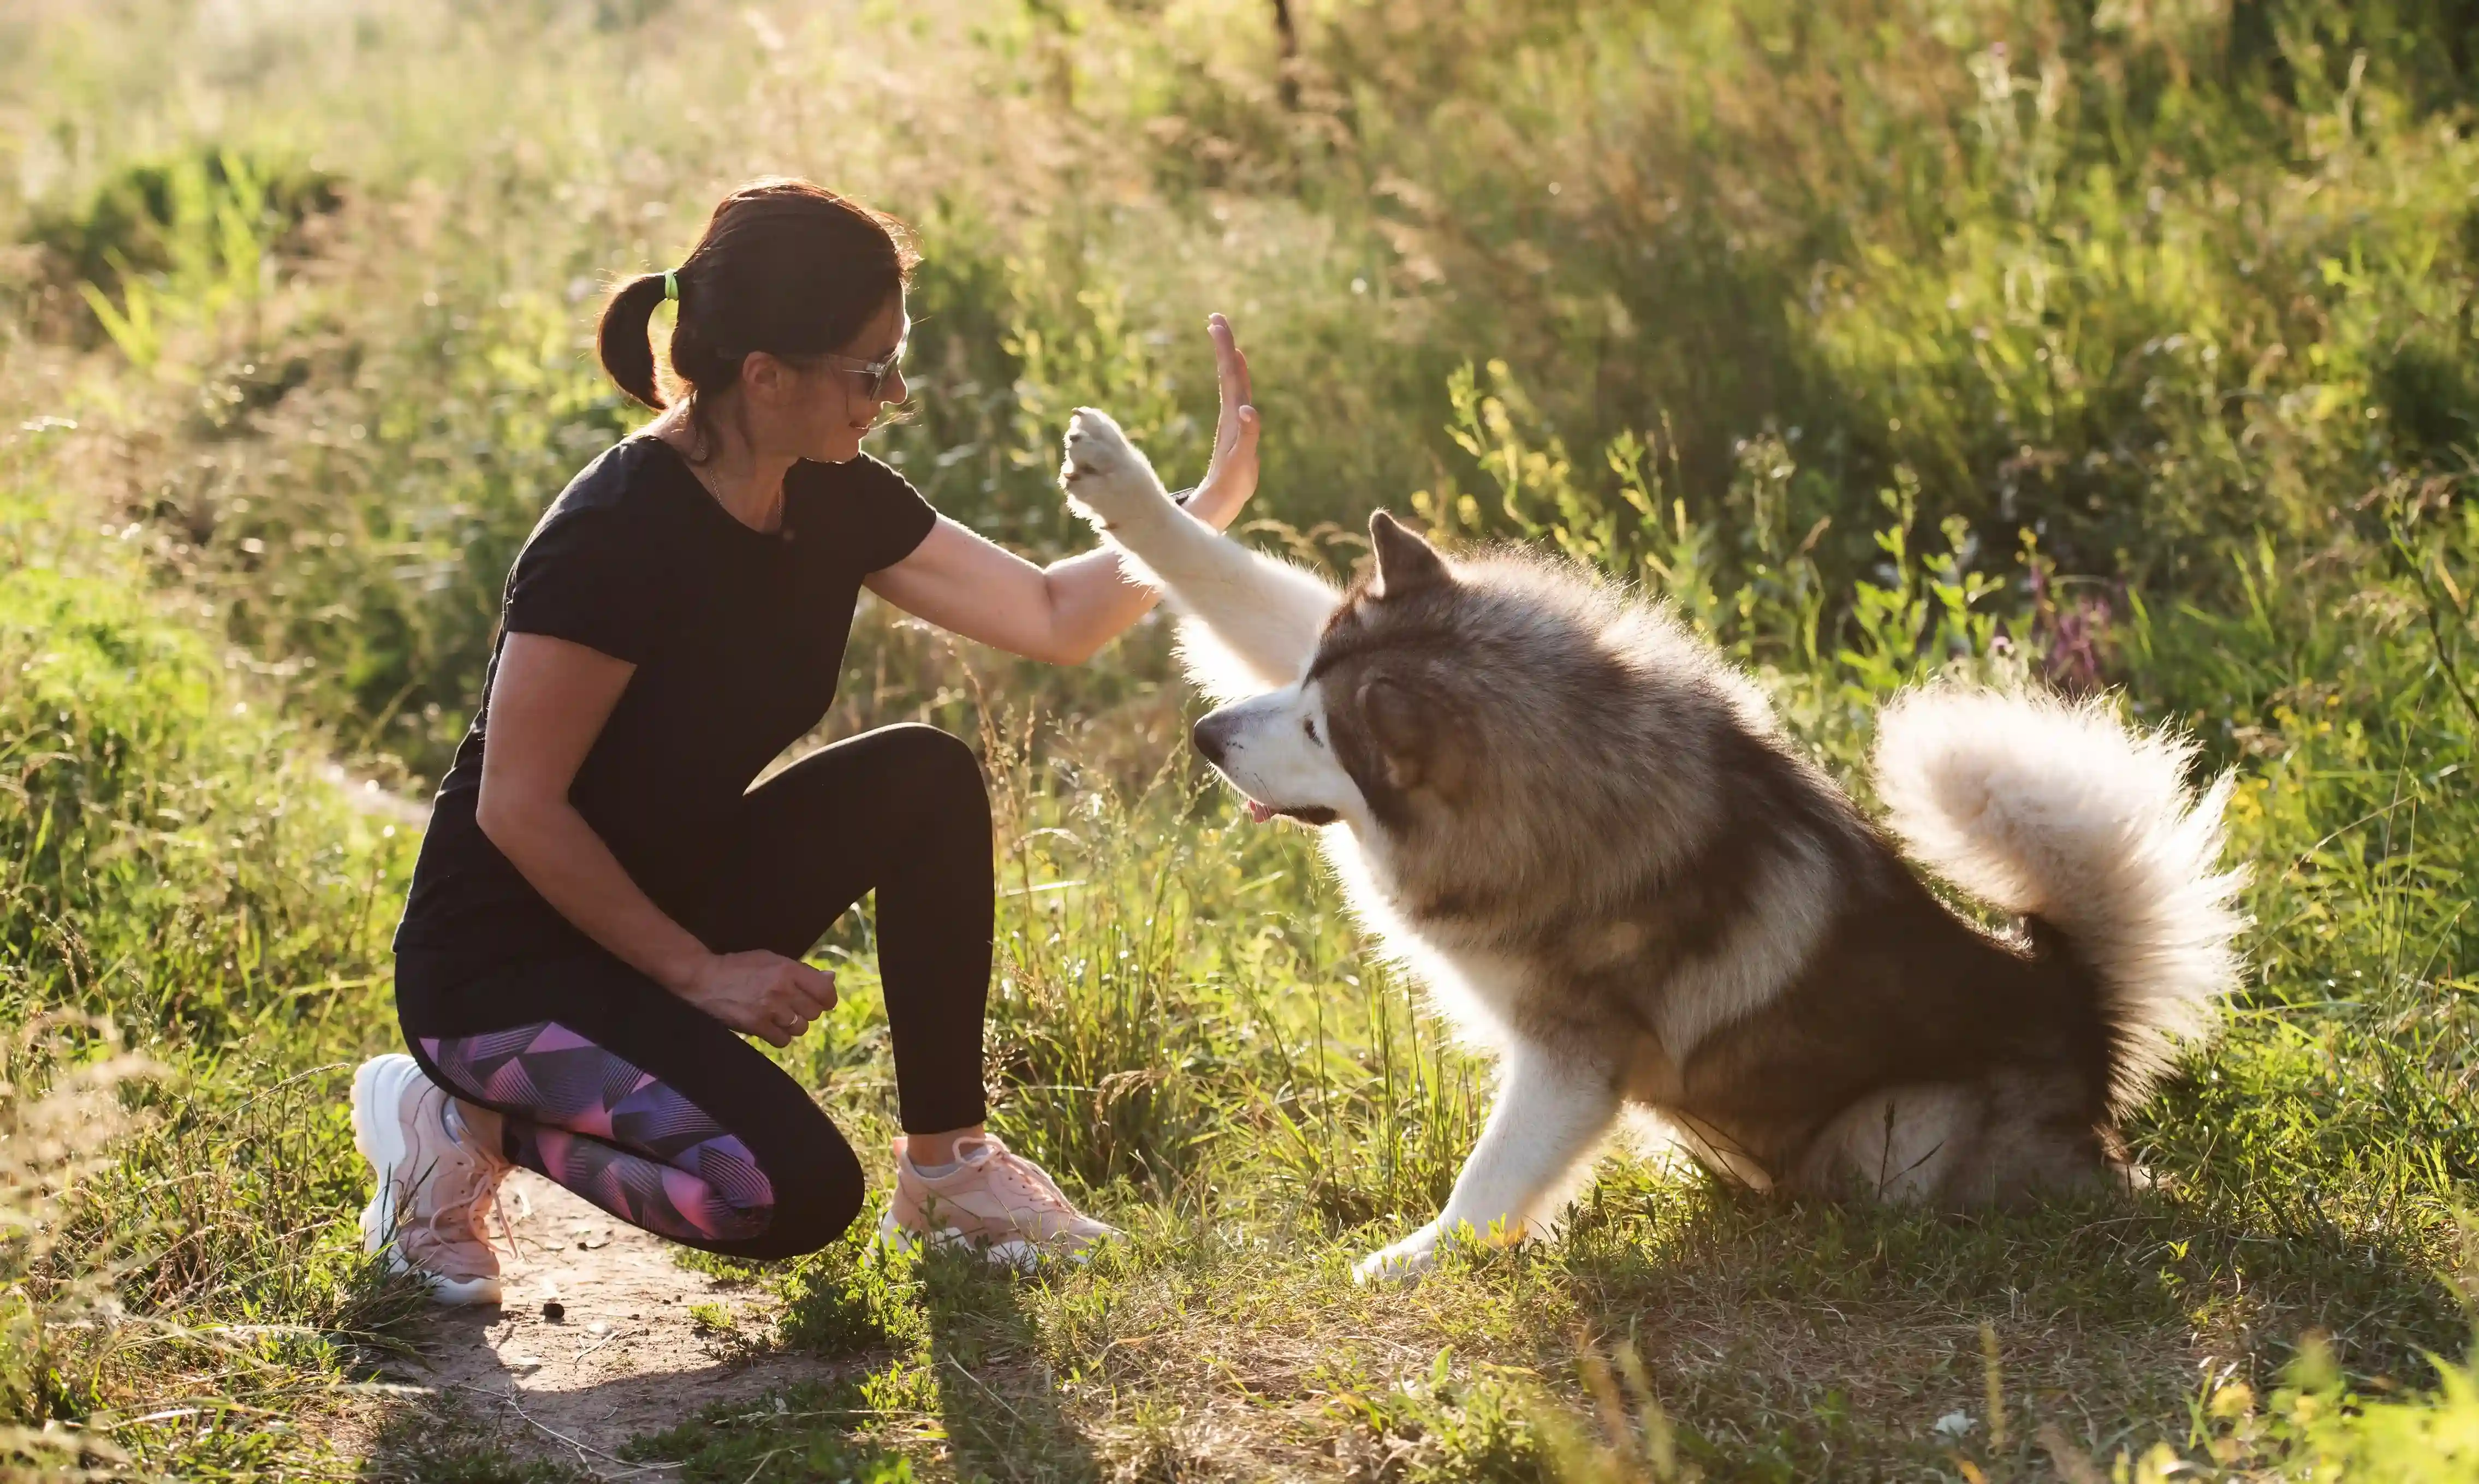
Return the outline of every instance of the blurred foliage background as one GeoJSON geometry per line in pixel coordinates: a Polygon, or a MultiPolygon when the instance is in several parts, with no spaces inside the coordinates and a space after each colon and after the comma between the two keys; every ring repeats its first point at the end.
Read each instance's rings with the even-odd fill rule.
{"type": "MultiPolygon", "coordinates": [[[[52,1129],[113,1077],[128,1124],[25,1156],[12,1215],[1,1397],[27,1467],[209,1475],[352,1467],[347,1386],[411,1305],[356,1256],[340,1065],[390,1042],[385,945],[421,806],[473,707],[504,570],[551,494],[636,419],[593,365],[591,321],[607,280],[675,261],[723,191],[758,173],[805,174],[904,216],[921,237],[913,407],[875,444],[945,512],[1037,556],[1082,544],[1052,484],[1066,409],[1110,407],[1177,483],[1200,473],[1214,407],[1203,316],[1230,313],[1251,353],[1268,435],[1254,540],[1347,570],[1368,509],[1388,505],[1449,540],[1542,543],[1670,601],[1761,678],[1803,740],[1853,784],[1877,702],[1950,666],[2103,690],[2240,771],[2232,851],[2254,864],[2252,974],[2231,1028],[2137,1130],[2165,1187],[2118,1226],[2077,1214],[1987,1228],[1752,1207],[1622,1165],[1551,1275],[1464,1274],[1426,1306],[1373,1313],[1317,1286],[1325,1265],[1442,1194],[1485,1102],[1486,1073],[1443,1046],[1358,951],[1296,837],[1230,828],[1177,743],[1182,702],[1158,625],[1074,673],[1015,664],[865,608],[831,733],[918,716],[983,739],[1011,871],[991,1074],[1007,1134],[1162,1240],[1137,1267],[1027,1300],[1022,1399],[1110,1357],[1116,1324],[1311,1336],[1322,1378],[1231,1400],[1178,1368],[1135,1371],[1031,1442],[948,1386],[945,1468],[1273,1470],[1311,1455],[1367,1477],[1598,1477],[1661,1457],[1724,1477],[2069,1466],[2028,1426],[1952,1446],[1924,1430],[1945,1402],[1891,1387],[1882,1338],[1995,1329],[2076,1454],[2233,1476],[2447,1477],[2475,1408],[2461,1369],[2469,1265],[2456,1220],[2479,1180],[2471,747],[2479,732],[2478,7],[2466,0],[11,0],[0,16],[0,1001],[19,1037],[6,1096],[13,1128],[52,1129]],[[1748,1317],[1779,1298],[1857,1318],[1841,1342],[1789,1343],[1748,1317]],[[1555,1420],[1601,1397],[1674,1451],[1555,1420]],[[1297,1244],[1295,1263],[1197,1241],[1231,1223],[1297,1244]],[[1719,1348],[1634,1328],[1655,1312],[1740,1336],[1719,1348]],[[1653,1391],[1604,1391],[1618,1333],[1653,1391]]],[[[887,1376],[938,1373],[930,1343],[839,1268],[780,1275],[787,1344],[895,1347],[887,1376]]],[[[887,1117],[862,924],[831,941],[855,1003],[790,1060],[864,1131],[887,1117]]],[[[723,1449],[717,1479],[792,1467],[723,1449]]]]}
{"type": "Polygon", "coordinates": [[[1805,544],[1836,589],[1874,566],[1877,492],[1904,481],[1928,530],[1955,516],[1999,566],[2033,531],[2061,580],[2231,598],[2229,551],[2263,538],[2305,554],[2373,538],[2369,499],[2460,476],[2479,392],[2467,354],[2478,155],[2464,119],[2471,18],[2452,4],[1518,4],[1297,6],[1290,56],[1265,4],[751,7],[694,4],[34,4],[11,7],[6,136],[13,333],[38,359],[109,341],[148,375],[117,378],[118,510],[172,536],[178,562],[211,578],[235,637],[315,669],[325,704],[422,771],[434,773],[471,704],[497,581],[548,491],[630,421],[585,351],[592,306],[609,276],[671,263],[730,183],[772,170],[828,180],[914,221],[924,242],[918,411],[884,446],[943,510],[1034,550],[1074,543],[1049,479],[1058,422],[1081,399],[1116,407],[1174,472],[1198,464],[1213,410],[1195,326],[1210,307],[1233,314],[1257,360],[1269,430],[1265,514],[1333,544],[1372,506],[1413,503],[1460,532],[1518,535],[1476,451],[1448,431],[1457,368],[1492,367],[1590,509],[1635,521],[1600,451],[1640,434],[1693,520],[1728,521],[1751,446],[1770,460],[1764,519],[1805,544]]]}

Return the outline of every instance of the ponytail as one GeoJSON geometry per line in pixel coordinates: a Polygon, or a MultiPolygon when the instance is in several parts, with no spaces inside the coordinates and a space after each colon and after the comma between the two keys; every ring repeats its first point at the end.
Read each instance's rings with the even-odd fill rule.
{"type": "Polygon", "coordinates": [[[607,300],[598,327],[598,350],[602,367],[618,387],[631,397],[659,412],[668,405],[658,387],[651,323],[653,311],[666,297],[665,274],[642,274],[622,284],[607,300]]]}

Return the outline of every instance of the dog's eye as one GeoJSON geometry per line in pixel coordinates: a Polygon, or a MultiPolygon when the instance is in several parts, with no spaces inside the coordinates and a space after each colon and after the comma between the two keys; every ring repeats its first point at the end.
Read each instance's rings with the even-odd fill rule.
{"type": "Polygon", "coordinates": [[[1322,746],[1315,718],[1304,718],[1304,730],[1309,740],[1314,744],[1322,746]]]}

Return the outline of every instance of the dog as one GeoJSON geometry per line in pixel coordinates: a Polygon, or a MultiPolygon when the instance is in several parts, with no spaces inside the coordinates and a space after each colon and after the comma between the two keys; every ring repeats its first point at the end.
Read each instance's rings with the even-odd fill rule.
{"type": "Polygon", "coordinates": [[[1500,1082],[1483,1131],[1438,1218],[1357,1265],[1362,1280],[1417,1274],[1448,1243],[1519,1240],[1552,1221],[1624,1113],[1651,1113],[1715,1176],[1755,1190],[1958,1208],[2050,1199],[2137,1179],[2115,1127],[2189,1043],[2207,1036],[2236,973],[2238,872],[2218,869],[2230,776],[2190,792],[2191,743],[2126,729],[2102,704],[1956,684],[1914,690],[1879,710],[1872,771],[1887,818],[1876,825],[1786,737],[1758,687],[1666,610],[1558,560],[1513,550],[1448,558],[1382,511],[1370,518],[1371,568],[1347,591],[1225,538],[1173,503],[1146,459],[1105,413],[1083,409],[1067,431],[1061,482],[1073,505],[1180,614],[1186,669],[1219,705],[1193,725],[1192,744],[1264,820],[1282,815],[1313,827],[1359,921],[1470,1040],[1496,1054],[1500,1082]],[[2020,924],[2006,934],[1983,932],[1939,899],[1909,860],[2020,924]]]}

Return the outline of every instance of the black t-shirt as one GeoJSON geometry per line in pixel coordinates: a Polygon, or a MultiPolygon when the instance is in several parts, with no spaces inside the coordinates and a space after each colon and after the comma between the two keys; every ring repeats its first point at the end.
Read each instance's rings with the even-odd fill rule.
{"type": "MultiPolygon", "coordinates": [[[[763,534],[739,522],[705,491],[676,448],[643,435],[617,444],[577,475],[547,511],[516,560],[504,591],[501,632],[556,636],[632,663],[637,667],[573,781],[569,799],[648,897],[677,919],[718,864],[734,805],[763,768],[822,719],[833,696],[862,578],[909,555],[933,528],[935,513],[900,474],[865,455],[842,466],[800,462],[786,475],[781,531],[763,534]]],[[[474,972],[592,949],[592,943],[541,896],[480,830],[475,814],[489,723],[488,685],[503,650],[495,647],[481,705],[440,788],[395,943],[399,952],[474,972]]]]}

